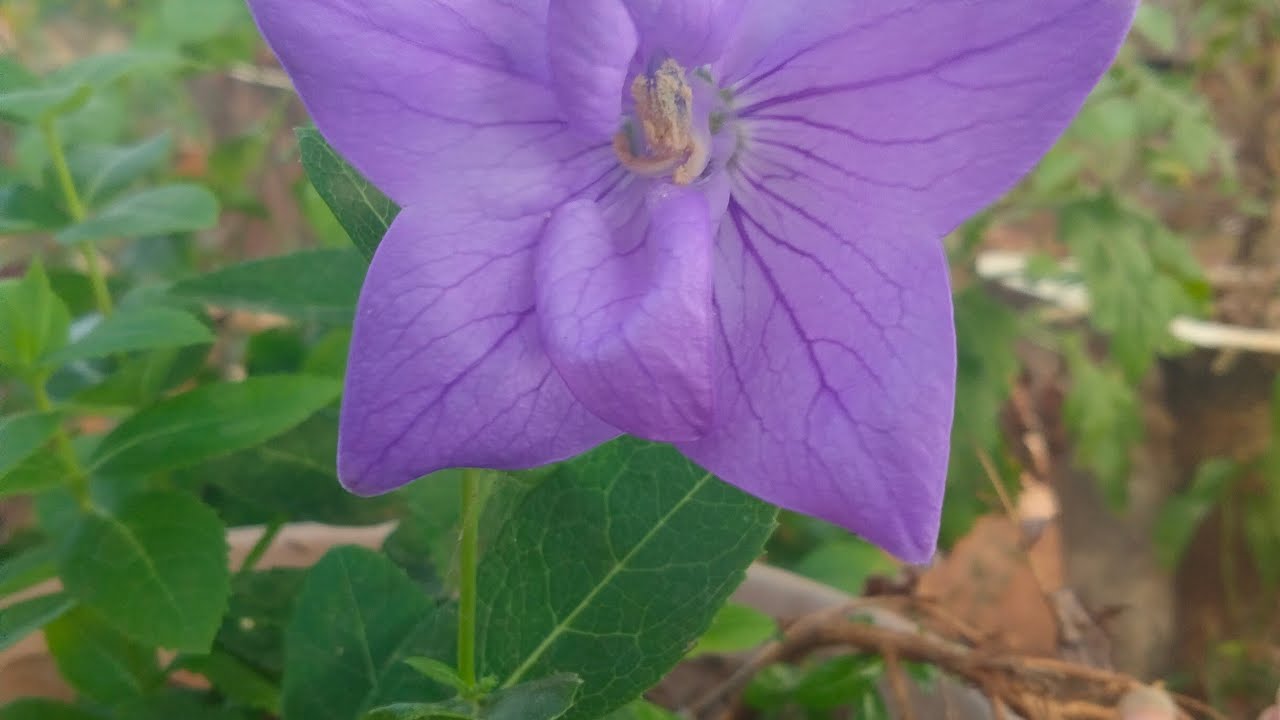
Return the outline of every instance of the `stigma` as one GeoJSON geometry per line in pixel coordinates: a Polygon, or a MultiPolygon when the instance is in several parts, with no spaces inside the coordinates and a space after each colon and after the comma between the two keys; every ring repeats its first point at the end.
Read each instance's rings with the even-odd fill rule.
{"type": "Polygon", "coordinates": [[[632,171],[645,176],[669,175],[673,183],[687,186],[700,176],[709,162],[709,139],[695,126],[694,93],[684,69],[676,61],[669,59],[662,63],[652,75],[635,77],[630,89],[635,106],[635,119],[613,137],[613,147],[621,163],[632,171]]]}

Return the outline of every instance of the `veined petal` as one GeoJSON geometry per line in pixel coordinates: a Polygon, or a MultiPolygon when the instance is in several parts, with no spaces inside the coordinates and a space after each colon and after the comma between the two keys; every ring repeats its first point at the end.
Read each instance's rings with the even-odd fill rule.
{"type": "Polygon", "coordinates": [[[575,400],[551,365],[539,338],[534,303],[533,268],[535,245],[545,220],[540,214],[501,219],[492,214],[410,206],[400,213],[375,255],[359,302],[341,415],[338,467],[342,483],[353,492],[370,495],[393,489],[429,472],[448,467],[526,468],[568,458],[618,434],[575,400]]]}
{"type": "Polygon", "coordinates": [[[489,184],[475,179],[499,172],[522,180],[516,187],[538,190],[568,182],[556,167],[581,150],[583,142],[566,124],[549,85],[546,30],[547,0],[504,2],[500,0],[248,0],[260,29],[288,72],[319,130],[342,155],[402,206],[437,197],[441,189],[464,185],[482,192],[489,184]]]}
{"type": "Polygon", "coordinates": [[[556,96],[570,123],[595,141],[607,141],[620,129],[623,98],[628,73],[637,50],[638,40],[636,28],[622,0],[550,0],[548,19],[549,58],[556,96]]]}
{"type": "Polygon", "coordinates": [[[945,256],[935,234],[913,219],[899,219],[855,198],[845,187],[814,182],[809,165],[744,167],[735,178],[728,214],[719,235],[715,283],[716,320],[719,344],[715,427],[704,439],[678,446],[690,457],[725,480],[782,507],[823,518],[854,531],[908,561],[923,562],[934,553],[945,479],[955,380],[954,334],[945,256]]]}
{"type": "Polygon", "coordinates": [[[590,199],[571,202],[554,212],[539,246],[536,275],[538,316],[546,348],[555,366],[576,397],[601,419],[628,433],[654,440],[690,440],[703,436],[712,421],[713,387],[712,257],[715,236],[706,197],[698,190],[654,183],[647,195],[634,191],[618,227],[612,226],[600,205],[590,199]]]}
{"type": "Polygon", "coordinates": [[[640,32],[642,55],[648,60],[672,58],[688,69],[707,64],[721,57],[729,40],[733,37],[737,24],[747,0],[625,0],[640,32]]]}
{"type": "Polygon", "coordinates": [[[987,0],[983,2],[921,2],[917,0],[817,0],[803,3],[750,0],[739,31],[718,71],[732,89],[744,136],[742,152],[766,152],[808,163],[815,181],[848,185],[852,195],[872,204],[921,217],[932,232],[921,238],[929,243],[993,201],[1034,165],[1061,133],[1112,60],[1131,22],[1138,0],[987,0]]]}

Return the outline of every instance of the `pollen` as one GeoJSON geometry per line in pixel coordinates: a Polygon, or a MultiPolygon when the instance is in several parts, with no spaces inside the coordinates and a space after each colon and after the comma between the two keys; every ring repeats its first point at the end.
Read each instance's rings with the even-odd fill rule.
{"type": "Polygon", "coordinates": [[[640,174],[651,176],[670,174],[673,182],[683,185],[691,184],[702,172],[708,163],[708,149],[695,130],[693,114],[693,92],[683,68],[676,61],[668,59],[650,76],[637,76],[630,87],[635,106],[635,121],[616,135],[612,146],[624,166],[640,174]]]}

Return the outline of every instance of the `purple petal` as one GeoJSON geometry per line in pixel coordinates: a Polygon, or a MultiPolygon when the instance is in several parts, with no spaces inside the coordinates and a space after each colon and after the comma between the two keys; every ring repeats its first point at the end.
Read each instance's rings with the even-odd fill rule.
{"type": "Polygon", "coordinates": [[[935,235],[915,222],[897,221],[857,198],[846,185],[828,185],[810,174],[813,162],[744,166],[734,182],[733,197],[719,236],[715,292],[719,341],[716,428],[702,440],[679,445],[686,454],[725,480],[778,505],[842,525],[908,561],[925,562],[935,549],[945,477],[954,392],[955,348],[945,255],[935,235]]]}
{"type": "Polygon", "coordinates": [[[640,31],[642,56],[651,62],[656,59],[673,58],[686,68],[694,68],[711,62],[721,57],[729,40],[733,37],[737,23],[748,0],[625,0],[640,31]]]}
{"type": "Polygon", "coordinates": [[[622,0],[551,0],[548,17],[549,57],[555,92],[565,115],[573,125],[595,141],[608,141],[620,129],[623,96],[627,78],[638,44],[636,28],[622,0]]]}
{"type": "Polygon", "coordinates": [[[989,0],[982,2],[921,2],[917,0],[818,0],[802,3],[750,0],[740,31],[718,70],[735,94],[733,104],[742,118],[745,152],[764,148],[809,164],[815,182],[848,185],[850,194],[872,205],[921,217],[935,234],[943,234],[1002,194],[1035,163],[1061,133],[1115,55],[1135,11],[1136,0],[989,0]]]}
{"type": "Polygon", "coordinates": [[[628,433],[654,440],[690,440],[703,436],[712,421],[713,322],[711,306],[713,233],[707,200],[700,190],[633,181],[633,187],[619,194],[624,201],[605,208],[591,200],[577,200],[555,211],[539,245],[536,275],[538,315],[546,348],[555,366],[577,398],[601,419],[628,433]]]}
{"type": "Polygon", "coordinates": [[[468,213],[440,208],[408,207],[399,214],[375,256],[359,302],[342,410],[338,466],[343,485],[355,492],[368,495],[389,490],[435,470],[451,467],[525,468],[566,459],[618,434],[577,403],[550,363],[539,339],[534,304],[533,267],[536,242],[545,221],[541,214],[501,218],[492,213],[468,213]]]}
{"type": "Polygon", "coordinates": [[[519,187],[539,187],[555,180],[554,164],[582,144],[564,124],[548,80],[545,0],[506,2],[499,0],[249,0],[261,30],[293,80],[304,103],[324,136],[371,181],[403,206],[435,195],[443,187],[459,184],[482,185],[468,178],[497,170],[524,178],[519,187]]]}

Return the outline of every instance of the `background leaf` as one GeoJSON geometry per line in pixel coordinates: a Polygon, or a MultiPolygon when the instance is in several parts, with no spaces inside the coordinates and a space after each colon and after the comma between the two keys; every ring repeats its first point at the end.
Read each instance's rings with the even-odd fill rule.
{"type": "Polygon", "coordinates": [[[81,223],[63,230],[56,237],[62,244],[74,244],[120,237],[135,238],[201,230],[211,227],[216,223],[219,211],[218,199],[206,188],[191,184],[176,184],[143,190],[120,198],[110,203],[81,223]]]}
{"type": "Polygon", "coordinates": [[[64,614],[75,605],[75,601],[64,594],[55,593],[37,597],[0,608],[0,650],[10,647],[29,634],[42,628],[46,625],[64,614]]]}
{"type": "Polygon", "coordinates": [[[49,363],[60,364],[144,350],[212,343],[215,337],[205,325],[189,313],[172,308],[147,305],[140,305],[122,308],[117,312],[101,320],[88,334],[49,357],[49,363]]]}
{"type": "Polygon", "coordinates": [[[568,718],[595,718],[638,696],[672,667],[701,635],[724,600],[741,581],[746,567],[758,556],[775,523],[776,509],[715,479],[668,446],[623,438],[555,468],[517,503],[495,541],[486,551],[480,567],[480,642],[482,674],[498,676],[504,687],[555,672],[571,672],[583,678],[584,687],[568,718]]]}
{"type": "Polygon", "coordinates": [[[337,398],[341,390],[341,383],[333,379],[297,375],[251,378],[240,383],[214,383],[163,401],[129,418],[103,439],[92,458],[93,467],[107,473],[141,474],[185,466],[260,443],[292,428],[337,398]]]}
{"type": "Polygon", "coordinates": [[[175,295],[234,308],[271,311],[295,317],[312,318],[345,323],[351,319],[367,267],[357,253],[347,250],[312,250],[261,260],[247,262],[177,283],[170,290],[175,295]]]}
{"type": "Polygon", "coordinates": [[[82,516],[69,534],[61,556],[60,573],[68,592],[109,619],[112,625],[139,642],[190,652],[208,652],[226,606],[230,588],[225,530],[215,511],[188,494],[175,492],[149,492],[128,500],[117,518],[95,513],[82,516]]]}
{"type": "Polygon", "coordinates": [[[46,642],[62,676],[78,691],[89,698],[109,705],[143,695],[159,681],[159,674],[154,651],[129,640],[88,609],[81,607],[68,612],[45,628],[46,642]]]}
{"type": "Polygon", "coordinates": [[[370,183],[335,151],[314,128],[309,127],[296,130],[303,166],[311,183],[365,258],[370,260],[400,208],[370,183]]]}
{"type": "Polygon", "coordinates": [[[30,412],[0,418],[0,485],[7,474],[28,458],[54,435],[61,421],[61,415],[53,412],[30,412]]]}

